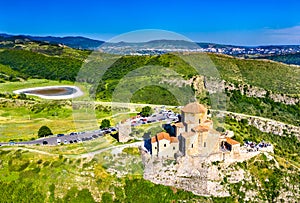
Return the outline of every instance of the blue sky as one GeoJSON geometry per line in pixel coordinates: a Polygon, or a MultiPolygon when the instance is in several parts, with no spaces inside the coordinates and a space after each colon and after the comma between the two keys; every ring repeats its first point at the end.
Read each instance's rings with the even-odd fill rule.
{"type": "Polygon", "coordinates": [[[149,1],[137,0],[111,1],[81,0],[48,0],[40,1],[29,0],[25,1],[13,0],[1,2],[0,15],[0,32],[14,34],[47,35],[59,36],[78,35],[99,39],[107,40],[117,35],[128,32],[141,29],[160,29],[167,30],[181,34],[195,41],[202,42],[210,42],[230,44],[250,45],[267,44],[300,44],[300,16],[299,11],[300,5],[300,1],[292,0],[279,0],[225,1],[212,0],[208,1],[186,0],[181,1],[173,0],[153,0],[149,1]]]}

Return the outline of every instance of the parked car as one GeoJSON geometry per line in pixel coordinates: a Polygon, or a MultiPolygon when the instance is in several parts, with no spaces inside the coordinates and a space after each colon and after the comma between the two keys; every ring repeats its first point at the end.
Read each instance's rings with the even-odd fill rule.
{"type": "Polygon", "coordinates": [[[11,141],[10,140],[9,145],[15,145],[15,142],[11,141]]]}
{"type": "Polygon", "coordinates": [[[64,144],[67,144],[69,142],[66,140],[64,140],[64,144]]]}
{"type": "Polygon", "coordinates": [[[70,136],[74,135],[78,135],[77,134],[76,132],[72,132],[71,131],[70,136]]]}
{"type": "Polygon", "coordinates": [[[49,144],[48,143],[48,141],[44,140],[42,144],[45,145],[49,144]]]}
{"type": "Polygon", "coordinates": [[[64,134],[57,134],[57,137],[61,137],[65,135],[64,134]]]}
{"type": "Polygon", "coordinates": [[[111,133],[111,130],[107,129],[109,130],[105,130],[104,133],[107,134],[111,133]]]}
{"type": "Polygon", "coordinates": [[[57,144],[60,144],[61,143],[61,139],[57,139],[57,144]]]}

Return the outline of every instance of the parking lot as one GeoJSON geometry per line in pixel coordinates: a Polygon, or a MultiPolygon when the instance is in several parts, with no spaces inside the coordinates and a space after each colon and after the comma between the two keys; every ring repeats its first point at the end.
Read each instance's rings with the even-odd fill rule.
{"type": "MultiPolygon", "coordinates": [[[[69,144],[78,143],[93,140],[105,135],[113,133],[117,133],[118,129],[115,127],[111,127],[106,129],[100,129],[92,131],[80,132],[74,132],[67,134],[59,134],[51,136],[30,141],[16,142],[0,143],[1,146],[8,145],[33,145],[37,144],[44,145],[50,145],[69,144]]],[[[147,117],[142,117],[138,115],[130,119],[131,124],[132,128],[140,125],[158,122],[164,121],[167,123],[175,122],[178,121],[178,114],[176,114],[170,110],[165,110],[164,107],[154,109],[155,113],[147,117]]]]}

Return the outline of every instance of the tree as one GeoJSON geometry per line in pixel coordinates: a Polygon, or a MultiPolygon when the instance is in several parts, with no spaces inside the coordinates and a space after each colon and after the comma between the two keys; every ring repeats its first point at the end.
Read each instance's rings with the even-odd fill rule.
{"type": "Polygon", "coordinates": [[[141,115],[144,117],[146,117],[152,114],[152,108],[150,106],[146,106],[142,108],[141,115]]]}
{"type": "Polygon", "coordinates": [[[38,137],[43,137],[51,135],[53,135],[53,134],[50,129],[50,128],[46,126],[42,126],[39,130],[38,133],[38,137]]]}
{"type": "Polygon", "coordinates": [[[22,93],[20,93],[19,98],[24,100],[25,99],[27,98],[26,94],[22,93]]]}
{"type": "Polygon", "coordinates": [[[100,129],[101,127],[101,129],[105,128],[109,128],[111,126],[110,122],[111,121],[107,119],[103,119],[101,123],[100,129]]]}

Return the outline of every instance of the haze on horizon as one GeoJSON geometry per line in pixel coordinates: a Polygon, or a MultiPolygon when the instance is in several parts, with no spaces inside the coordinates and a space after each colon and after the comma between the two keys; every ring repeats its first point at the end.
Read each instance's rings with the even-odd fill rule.
{"type": "Polygon", "coordinates": [[[94,0],[89,1],[75,0],[71,2],[66,0],[60,1],[56,0],[43,2],[32,0],[24,2],[13,0],[2,2],[2,10],[0,13],[0,32],[17,35],[21,34],[39,36],[82,36],[102,40],[108,40],[118,35],[132,31],[144,29],[159,29],[171,31],[182,35],[196,42],[206,42],[237,45],[265,45],[300,44],[300,16],[297,11],[300,6],[300,1],[293,0],[265,2],[257,0],[242,2],[235,0],[229,1],[213,0],[215,1],[198,2],[191,0],[182,1],[176,0],[168,0],[161,2],[157,0],[150,1],[141,1],[137,2],[133,0],[119,1],[116,0],[103,2],[94,0]]]}

